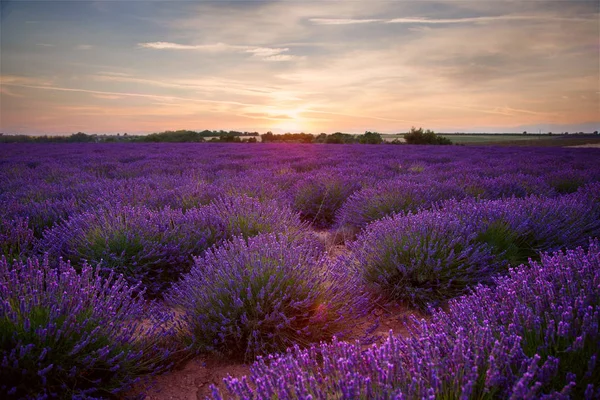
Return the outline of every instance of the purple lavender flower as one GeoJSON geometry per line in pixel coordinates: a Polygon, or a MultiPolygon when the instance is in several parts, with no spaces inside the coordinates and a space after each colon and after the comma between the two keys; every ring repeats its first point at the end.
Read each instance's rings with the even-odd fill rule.
{"type": "MultiPolygon", "coordinates": [[[[413,319],[408,337],[390,335],[385,342],[363,350],[359,343],[347,343],[336,340],[304,349],[297,346],[282,354],[260,358],[252,365],[250,377],[224,379],[228,398],[241,399],[298,399],[311,397],[315,399],[396,398],[594,398],[599,392],[600,369],[595,361],[599,354],[600,290],[600,244],[594,239],[587,252],[581,248],[543,256],[541,261],[511,269],[508,276],[497,278],[495,288],[478,286],[472,294],[451,301],[447,311],[435,310],[429,322],[413,319]]],[[[214,399],[222,394],[214,389],[214,399]]]]}
{"type": "Polygon", "coordinates": [[[282,350],[297,343],[307,344],[340,333],[346,320],[365,311],[369,303],[357,290],[356,282],[347,275],[339,265],[330,263],[323,255],[315,241],[307,238],[292,240],[285,235],[263,234],[246,240],[240,237],[207,251],[204,256],[196,259],[196,264],[182,280],[174,285],[165,297],[169,305],[183,309],[195,345],[202,350],[217,351],[232,356],[249,360],[257,355],[282,350]]]}
{"type": "Polygon", "coordinates": [[[169,366],[171,353],[178,348],[175,338],[171,314],[161,310],[156,304],[144,302],[138,288],[128,286],[122,276],[111,275],[106,279],[101,277],[98,270],[84,263],[79,274],[69,263],[60,262],[57,267],[50,266],[47,259],[42,261],[36,259],[10,264],[3,257],[0,261],[0,398],[91,397],[106,397],[125,391],[143,375],[154,374],[162,371],[169,366]]]}

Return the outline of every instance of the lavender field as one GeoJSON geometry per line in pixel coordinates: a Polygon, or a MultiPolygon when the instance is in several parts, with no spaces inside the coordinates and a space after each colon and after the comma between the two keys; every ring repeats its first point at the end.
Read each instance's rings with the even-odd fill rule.
{"type": "Polygon", "coordinates": [[[174,369],[198,355],[209,354],[252,365],[248,376],[230,377],[212,391],[212,398],[261,399],[537,399],[600,398],[600,149],[429,146],[259,144],[1,144],[0,153],[0,399],[125,398],[140,395],[140,383],[174,369]],[[377,310],[396,303],[427,317],[407,320],[408,333],[376,337],[377,310]],[[358,321],[371,320],[374,326],[355,332],[358,321]]]}

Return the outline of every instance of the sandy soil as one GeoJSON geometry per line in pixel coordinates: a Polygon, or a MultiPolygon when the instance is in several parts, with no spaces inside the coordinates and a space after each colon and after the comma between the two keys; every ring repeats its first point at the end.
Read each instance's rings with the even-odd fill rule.
{"type": "MultiPolygon", "coordinates": [[[[144,400],[189,400],[204,399],[211,395],[210,385],[214,385],[222,389],[224,388],[223,379],[229,375],[239,377],[250,374],[250,365],[238,363],[215,356],[203,355],[189,361],[179,368],[154,378],[148,383],[137,387],[131,394],[144,393],[144,400]]],[[[377,304],[373,313],[357,320],[353,321],[353,327],[347,336],[341,339],[350,341],[363,340],[368,329],[377,326],[370,336],[372,340],[364,343],[365,348],[375,343],[381,343],[388,337],[390,329],[396,334],[407,334],[405,323],[412,314],[421,319],[425,316],[400,305],[389,305],[377,304]]],[[[348,251],[339,232],[317,231],[316,236],[325,244],[329,257],[334,258],[344,254],[348,251]]]]}
{"type": "Polygon", "coordinates": [[[249,374],[249,365],[233,363],[229,361],[209,356],[202,356],[194,359],[185,364],[182,369],[177,369],[154,378],[150,384],[138,389],[139,392],[145,393],[144,400],[189,400],[204,399],[211,395],[210,385],[214,385],[218,387],[223,387],[223,379],[229,375],[234,376],[241,376],[249,374]]]}

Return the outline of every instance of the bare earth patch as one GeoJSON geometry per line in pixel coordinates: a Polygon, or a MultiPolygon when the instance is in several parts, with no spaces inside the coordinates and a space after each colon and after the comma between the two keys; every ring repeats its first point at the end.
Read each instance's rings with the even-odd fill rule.
{"type": "Polygon", "coordinates": [[[183,367],[153,378],[150,384],[137,388],[136,392],[145,393],[144,400],[189,400],[204,399],[211,394],[210,386],[213,384],[223,390],[223,380],[227,375],[236,376],[249,375],[249,365],[236,363],[213,356],[199,356],[186,363],[183,367]]]}

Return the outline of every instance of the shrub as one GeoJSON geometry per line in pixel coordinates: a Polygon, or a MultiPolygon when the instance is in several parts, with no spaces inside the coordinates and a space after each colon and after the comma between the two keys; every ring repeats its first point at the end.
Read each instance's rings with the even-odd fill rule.
{"type": "Polygon", "coordinates": [[[476,243],[477,230],[451,214],[434,211],[426,211],[413,215],[398,215],[380,220],[371,224],[352,242],[348,245],[353,255],[347,259],[347,264],[360,276],[362,280],[389,299],[405,302],[415,307],[425,310],[430,303],[436,305],[447,299],[464,293],[467,288],[481,282],[490,282],[491,278],[500,268],[487,245],[476,243]]]}
{"type": "Polygon", "coordinates": [[[336,217],[336,226],[343,227],[361,228],[371,222],[393,213],[410,212],[415,212],[420,209],[430,207],[433,203],[444,199],[464,197],[464,193],[456,185],[433,182],[417,183],[408,181],[398,180],[396,181],[383,181],[374,187],[362,189],[352,194],[339,210],[336,217]]]}
{"type": "Polygon", "coordinates": [[[405,142],[408,144],[420,144],[443,145],[448,145],[452,144],[451,140],[447,138],[440,136],[436,135],[433,131],[429,130],[423,131],[423,128],[416,129],[415,127],[412,127],[410,131],[404,135],[405,142]]]}
{"type": "Polygon", "coordinates": [[[331,226],[335,219],[335,214],[345,201],[352,193],[360,188],[360,184],[354,179],[324,172],[320,172],[304,178],[299,181],[293,189],[292,198],[293,208],[299,211],[302,219],[312,224],[318,228],[325,228],[331,226]]]}
{"type": "MultiPolygon", "coordinates": [[[[598,398],[600,394],[599,332],[600,316],[600,247],[597,240],[592,242],[587,253],[581,248],[543,257],[541,263],[533,262],[510,271],[508,276],[496,279],[496,288],[480,286],[470,295],[451,301],[447,311],[436,310],[429,322],[413,320],[411,332],[407,338],[391,335],[382,345],[375,345],[365,351],[360,345],[335,340],[309,349],[291,348],[283,355],[272,355],[258,360],[252,367],[250,377],[224,379],[228,398],[278,399],[435,398],[513,398],[526,399],[549,398],[598,398]]],[[[213,398],[222,399],[221,393],[213,386],[213,398]]]]}
{"type": "Polygon", "coordinates": [[[515,197],[525,197],[532,194],[540,196],[553,196],[557,194],[552,187],[541,178],[517,173],[505,173],[496,177],[481,176],[476,174],[465,175],[452,180],[455,184],[463,189],[469,196],[484,199],[497,199],[515,197]]]}
{"type": "Polygon", "coordinates": [[[365,310],[367,306],[365,298],[356,292],[353,282],[337,264],[330,264],[322,254],[316,242],[308,239],[292,241],[284,235],[266,234],[245,240],[238,237],[220,247],[207,251],[204,256],[196,259],[196,265],[170,291],[165,297],[168,304],[183,309],[193,342],[197,349],[204,351],[215,351],[234,357],[250,360],[256,355],[283,350],[297,343],[304,345],[322,339],[326,339],[341,331],[347,318],[365,310]]]}
{"type": "Polygon", "coordinates": [[[28,219],[24,218],[18,217],[12,220],[4,219],[0,219],[0,257],[3,256],[10,260],[15,259],[20,259],[31,255],[34,241],[34,232],[29,228],[28,219]]]}
{"type": "Polygon", "coordinates": [[[155,211],[142,207],[117,206],[105,208],[77,215],[45,232],[44,236],[38,245],[39,252],[47,252],[55,259],[62,257],[78,264],[83,262],[98,263],[105,272],[115,271],[124,274],[129,283],[135,283],[141,280],[150,296],[159,296],[182,272],[187,272],[193,263],[192,255],[197,255],[224,238],[225,230],[220,219],[208,212],[206,208],[195,208],[184,213],[180,210],[164,209],[155,211]]]}
{"type": "Polygon", "coordinates": [[[78,264],[85,260],[99,264],[107,272],[114,270],[125,275],[130,283],[136,283],[139,279],[146,286],[148,295],[152,297],[160,296],[167,287],[193,266],[193,256],[197,256],[213,245],[237,235],[248,237],[264,232],[287,232],[291,235],[301,235],[304,228],[297,215],[288,208],[279,207],[273,202],[262,203],[246,196],[218,199],[206,206],[183,211],[170,209],[152,210],[142,206],[134,207],[119,205],[77,215],[47,231],[38,245],[39,252],[47,252],[55,258],[62,257],[78,264]]]}
{"type": "Polygon", "coordinates": [[[288,207],[280,204],[275,200],[266,201],[261,201],[251,197],[240,195],[242,196],[221,197],[216,200],[206,208],[206,212],[219,220],[224,231],[226,239],[235,236],[242,236],[246,238],[262,233],[284,232],[290,235],[301,235],[306,229],[306,224],[302,223],[298,214],[294,212],[288,207]]]}
{"type": "Polygon", "coordinates": [[[122,276],[111,275],[106,279],[101,278],[98,270],[84,263],[79,274],[67,263],[60,262],[57,268],[51,267],[46,259],[41,262],[37,259],[9,264],[4,257],[0,262],[0,398],[103,398],[120,393],[127,389],[143,375],[152,374],[162,371],[175,348],[170,344],[173,332],[166,326],[172,316],[144,302],[137,287],[128,287],[122,276]],[[148,307],[154,311],[148,313],[148,307]]]}
{"type": "Polygon", "coordinates": [[[600,236],[600,208],[594,205],[593,201],[583,190],[577,193],[551,198],[532,196],[520,199],[515,198],[491,201],[478,201],[471,199],[443,202],[440,207],[446,213],[455,214],[465,224],[477,226],[478,234],[476,241],[488,244],[496,256],[514,265],[526,262],[530,257],[537,258],[540,251],[551,251],[583,245],[590,236],[600,236]]]}

